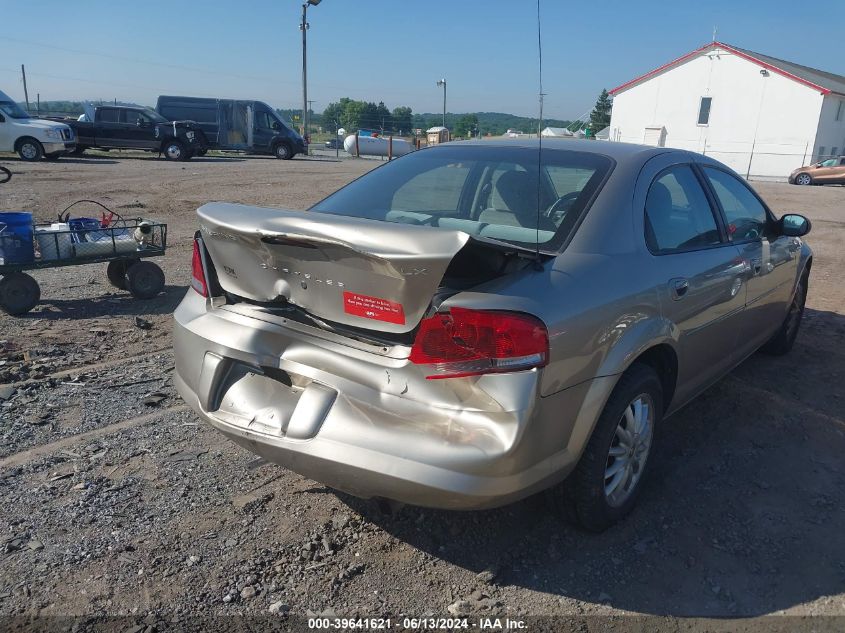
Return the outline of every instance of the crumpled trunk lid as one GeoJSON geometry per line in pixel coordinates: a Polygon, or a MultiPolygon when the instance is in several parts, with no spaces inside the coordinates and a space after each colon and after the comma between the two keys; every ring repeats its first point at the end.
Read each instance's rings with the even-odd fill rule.
{"type": "Polygon", "coordinates": [[[428,308],[452,259],[471,239],[468,234],[458,231],[318,213],[272,209],[225,203],[209,203],[198,209],[201,235],[215,267],[220,285],[226,292],[257,302],[290,303],[319,318],[350,326],[393,333],[406,333],[415,328],[428,308]]]}

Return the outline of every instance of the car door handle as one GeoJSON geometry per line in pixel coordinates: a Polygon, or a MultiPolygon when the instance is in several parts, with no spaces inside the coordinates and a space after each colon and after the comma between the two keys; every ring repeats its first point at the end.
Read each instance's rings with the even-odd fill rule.
{"type": "Polygon", "coordinates": [[[669,284],[673,300],[680,300],[685,296],[689,289],[689,281],[684,278],[676,278],[669,281],[669,284]]]}

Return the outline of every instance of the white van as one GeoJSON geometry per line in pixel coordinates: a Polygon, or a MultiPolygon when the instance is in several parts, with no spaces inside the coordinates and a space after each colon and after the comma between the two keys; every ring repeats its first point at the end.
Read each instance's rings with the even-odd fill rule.
{"type": "Polygon", "coordinates": [[[21,108],[6,94],[0,91],[0,151],[17,152],[22,160],[29,161],[36,161],[42,158],[55,159],[74,150],[76,146],[76,138],[72,129],[66,124],[32,117],[21,108]]]}

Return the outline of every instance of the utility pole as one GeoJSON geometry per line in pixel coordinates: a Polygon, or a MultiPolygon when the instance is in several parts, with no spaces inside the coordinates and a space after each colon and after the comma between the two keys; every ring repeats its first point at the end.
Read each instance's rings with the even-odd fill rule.
{"type": "Polygon", "coordinates": [[[446,82],[445,78],[437,81],[437,86],[443,88],[443,117],[442,124],[445,129],[446,125],[446,82]]]}
{"type": "Polygon", "coordinates": [[[307,116],[307,39],[306,33],[308,26],[306,19],[307,3],[302,4],[302,18],[300,28],[302,32],[302,71],[303,93],[302,132],[303,139],[306,136],[307,116]]]}
{"type": "Polygon", "coordinates": [[[25,96],[26,108],[28,112],[29,106],[28,93],[26,77],[24,64],[21,64],[21,69],[22,75],[23,85],[25,96]]]}
{"type": "Polygon", "coordinates": [[[308,135],[308,109],[307,88],[307,30],[309,27],[307,20],[307,8],[310,6],[315,6],[319,4],[321,0],[308,0],[302,4],[302,15],[300,27],[302,34],[302,70],[303,92],[302,134],[305,139],[308,135]]]}

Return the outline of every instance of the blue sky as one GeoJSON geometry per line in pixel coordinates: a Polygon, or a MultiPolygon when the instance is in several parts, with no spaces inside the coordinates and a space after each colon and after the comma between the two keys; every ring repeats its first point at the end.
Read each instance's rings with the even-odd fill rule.
{"type": "MultiPolygon", "coordinates": [[[[111,98],[153,105],[158,94],[255,98],[280,108],[301,107],[301,38],[298,26],[302,3],[296,0],[200,1],[168,0],[0,1],[0,89],[23,101],[19,64],[26,63],[31,100],[39,92],[42,100],[111,98]]],[[[446,77],[449,112],[498,111],[529,116],[537,113],[536,0],[326,0],[309,10],[309,95],[317,112],[342,96],[385,102],[387,106],[410,105],[415,112],[440,112],[443,95],[435,80],[446,77]]],[[[641,1],[608,0],[594,3],[542,0],[545,116],[572,119],[590,109],[602,87],[613,87],[710,41],[715,24],[719,41],[844,75],[845,1],[829,0],[804,11],[800,2],[775,0],[641,1]]]]}

